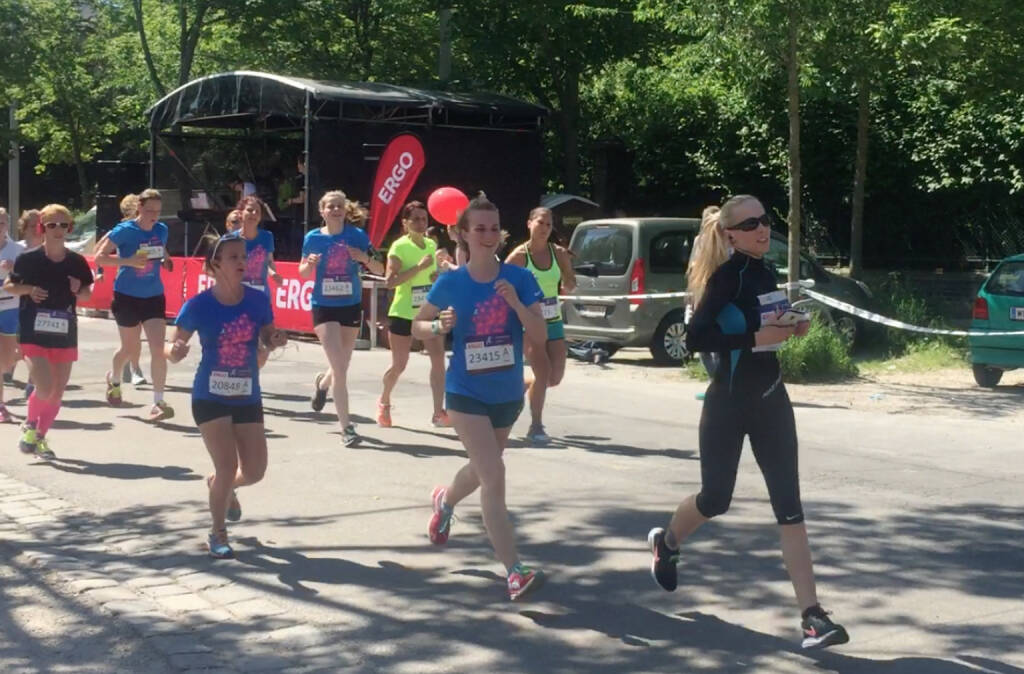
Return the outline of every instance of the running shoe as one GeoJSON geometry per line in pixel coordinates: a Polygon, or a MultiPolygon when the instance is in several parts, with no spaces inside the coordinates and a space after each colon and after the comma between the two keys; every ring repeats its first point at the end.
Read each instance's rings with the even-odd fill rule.
{"type": "Polygon", "coordinates": [[[22,435],[19,441],[19,449],[22,453],[29,454],[35,453],[38,440],[36,426],[34,422],[25,421],[21,427],[22,435]]]}
{"type": "Polygon", "coordinates": [[[432,416],[431,423],[434,428],[450,428],[452,425],[448,414],[446,410],[442,410],[439,414],[435,414],[432,416]]]}
{"type": "Polygon", "coordinates": [[[324,373],[318,373],[315,378],[314,385],[314,393],[311,399],[311,407],[316,412],[320,412],[325,406],[327,398],[327,391],[320,388],[320,384],[324,377],[324,373]]]}
{"type": "Polygon", "coordinates": [[[428,524],[428,535],[432,543],[436,545],[443,545],[447,542],[450,532],[450,526],[453,515],[453,507],[444,505],[445,488],[441,486],[436,486],[431,494],[432,508],[432,515],[428,524]]]}
{"type": "Polygon", "coordinates": [[[148,383],[144,375],[141,370],[137,370],[133,369],[131,375],[131,382],[133,386],[137,386],[144,385],[148,383]]]}
{"type": "Polygon", "coordinates": [[[242,511],[240,503],[238,499],[236,490],[232,490],[231,497],[226,513],[226,520],[233,522],[238,522],[242,516],[242,511]]]}
{"type": "Polygon", "coordinates": [[[355,445],[359,442],[360,438],[355,429],[354,424],[349,423],[342,431],[342,442],[345,447],[351,447],[355,445]]]}
{"type": "Polygon", "coordinates": [[[531,443],[538,446],[544,446],[550,443],[551,439],[546,433],[543,424],[531,424],[531,425],[526,435],[526,440],[531,443]]]}
{"type": "Polygon", "coordinates": [[[37,438],[35,446],[35,455],[45,460],[51,460],[56,459],[55,453],[50,449],[46,438],[42,436],[37,438]]]}
{"type": "Polygon", "coordinates": [[[174,410],[163,400],[154,404],[149,411],[148,420],[150,422],[155,422],[170,419],[174,417],[174,410]]]}
{"type": "Polygon", "coordinates": [[[209,557],[216,559],[230,559],[234,558],[234,553],[229,543],[226,529],[222,529],[217,532],[210,532],[208,536],[208,541],[209,557]]]}
{"type": "Polygon", "coordinates": [[[675,590],[677,586],[677,567],[679,551],[670,549],[665,543],[665,530],[659,526],[650,530],[648,537],[648,541],[652,554],[651,574],[656,583],[663,589],[670,592],[675,590]]]}
{"type": "Polygon", "coordinates": [[[15,420],[6,407],[4,403],[0,402],[0,423],[10,423],[15,420]]]}
{"type": "Polygon", "coordinates": [[[540,571],[535,571],[520,563],[516,565],[508,575],[507,582],[509,596],[511,601],[517,601],[541,584],[543,576],[540,571]]]}
{"type": "Polygon", "coordinates": [[[392,428],[391,407],[390,403],[386,405],[378,401],[377,406],[377,412],[376,421],[379,427],[392,428]]]}
{"type": "MultiPolygon", "coordinates": [[[[107,386],[106,395],[107,402],[112,406],[118,407],[122,405],[123,401],[120,383],[112,383],[112,373],[107,371],[105,378],[107,386]]],[[[29,395],[27,386],[26,388],[26,397],[29,395]]]]}
{"type": "Polygon", "coordinates": [[[817,603],[803,612],[801,624],[803,636],[801,645],[803,649],[819,649],[846,643],[850,640],[844,627],[835,623],[828,617],[828,613],[817,603]]]}

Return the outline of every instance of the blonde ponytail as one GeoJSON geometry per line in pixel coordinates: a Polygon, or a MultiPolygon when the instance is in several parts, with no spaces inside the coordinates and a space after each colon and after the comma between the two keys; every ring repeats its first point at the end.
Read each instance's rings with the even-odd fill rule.
{"type": "Polygon", "coordinates": [[[712,206],[706,207],[702,213],[699,246],[693,251],[687,273],[687,290],[691,295],[691,303],[696,311],[703,296],[709,279],[716,269],[729,259],[730,245],[725,230],[736,224],[732,211],[741,204],[750,201],[759,201],[754,196],[743,194],[731,197],[720,207],[712,206]]]}

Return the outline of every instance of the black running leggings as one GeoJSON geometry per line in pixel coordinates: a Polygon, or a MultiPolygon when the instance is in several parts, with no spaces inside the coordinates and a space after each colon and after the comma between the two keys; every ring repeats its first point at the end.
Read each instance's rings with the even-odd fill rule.
{"type": "Polygon", "coordinates": [[[702,515],[709,518],[725,513],[729,507],[734,489],[744,437],[749,435],[754,455],[766,482],[773,511],[779,524],[796,524],[804,521],[799,488],[796,429],[792,407],[784,386],[779,382],[767,396],[730,394],[724,386],[711,385],[707,393],[700,421],[699,434],[702,488],[696,499],[697,508],[702,515]]]}

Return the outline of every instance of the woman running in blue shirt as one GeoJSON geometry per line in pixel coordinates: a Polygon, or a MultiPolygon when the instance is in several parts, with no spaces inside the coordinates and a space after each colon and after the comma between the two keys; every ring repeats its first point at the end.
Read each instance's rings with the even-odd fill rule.
{"type": "Polygon", "coordinates": [[[468,252],[468,261],[456,270],[441,275],[430,290],[413,323],[413,337],[424,340],[453,332],[453,348],[445,383],[446,405],[451,421],[470,458],[447,487],[436,487],[432,495],[433,513],[427,528],[432,543],[446,544],[454,506],[479,487],[483,521],[496,555],[506,568],[509,598],[516,601],[538,584],[540,573],[520,563],[515,534],[505,504],[505,469],[502,456],[511,428],[523,408],[523,343],[525,338],[542,350],[548,336],[541,306],[542,292],[533,274],[523,268],[500,262],[495,254],[503,239],[497,207],[480,194],[458,218],[459,245],[468,252]]]}
{"type": "MultiPolygon", "coordinates": [[[[319,208],[324,223],[322,227],[309,231],[304,240],[301,261],[297,269],[302,278],[315,278],[311,300],[314,328],[330,363],[332,385],[332,393],[341,429],[343,444],[347,447],[354,445],[360,440],[350,420],[347,387],[347,372],[358,333],[362,323],[362,290],[360,276],[360,267],[365,265],[373,274],[384,275],[384,266],[372,257],[369,238],[363,230],[346,221],[347,196],[342,191],[329,191],[320,199],[319,208]]],[[[323,376],[318,374],[316,383],[318,391],[323,376]]]]}
{"type": "Polygon", "coordinates": [[[166,356],[173,364],[181,361],[189,351],[188,340],[198,331],[203,354],[193,382],[192,401],[193,416],[214,464],[214,473],[207,478],[212,527],[208,537],[209,554],[215,558],[230,558],[234,554],[228,540],[225,520],[239,521],[242,511],[234,490],[262,480],[267,464],[267,447],[257,361],[260,344],[269,349],[284,347],[288,335],[275,327],[268,298],[265,293],[246,286],[243,282],[246,272],[245,242],[236,232],[210,241],[204,271],[215,278],[216,284],[187,301],[177,316],[174,338],[166,347],[166,356]]]}

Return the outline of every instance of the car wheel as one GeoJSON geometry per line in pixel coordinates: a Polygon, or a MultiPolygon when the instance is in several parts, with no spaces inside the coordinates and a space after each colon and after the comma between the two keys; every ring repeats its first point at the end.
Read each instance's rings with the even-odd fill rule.
{"type": "Polygon", "coordinates": [[[994,368],[981,364],[972,365],[973,374],[977,384],[982,387],[989,388],[994,388],[999,382],[1004,371],[998,368],[994,368]]]}
{"type": "Polygon", "coordinates": [[[688,353],[685,346],[685,314],[681,311],[674,311],[666,316],[655,331],[650,346],[650,350],[656,362],[663,364],[683,363],[688,353]]]}

